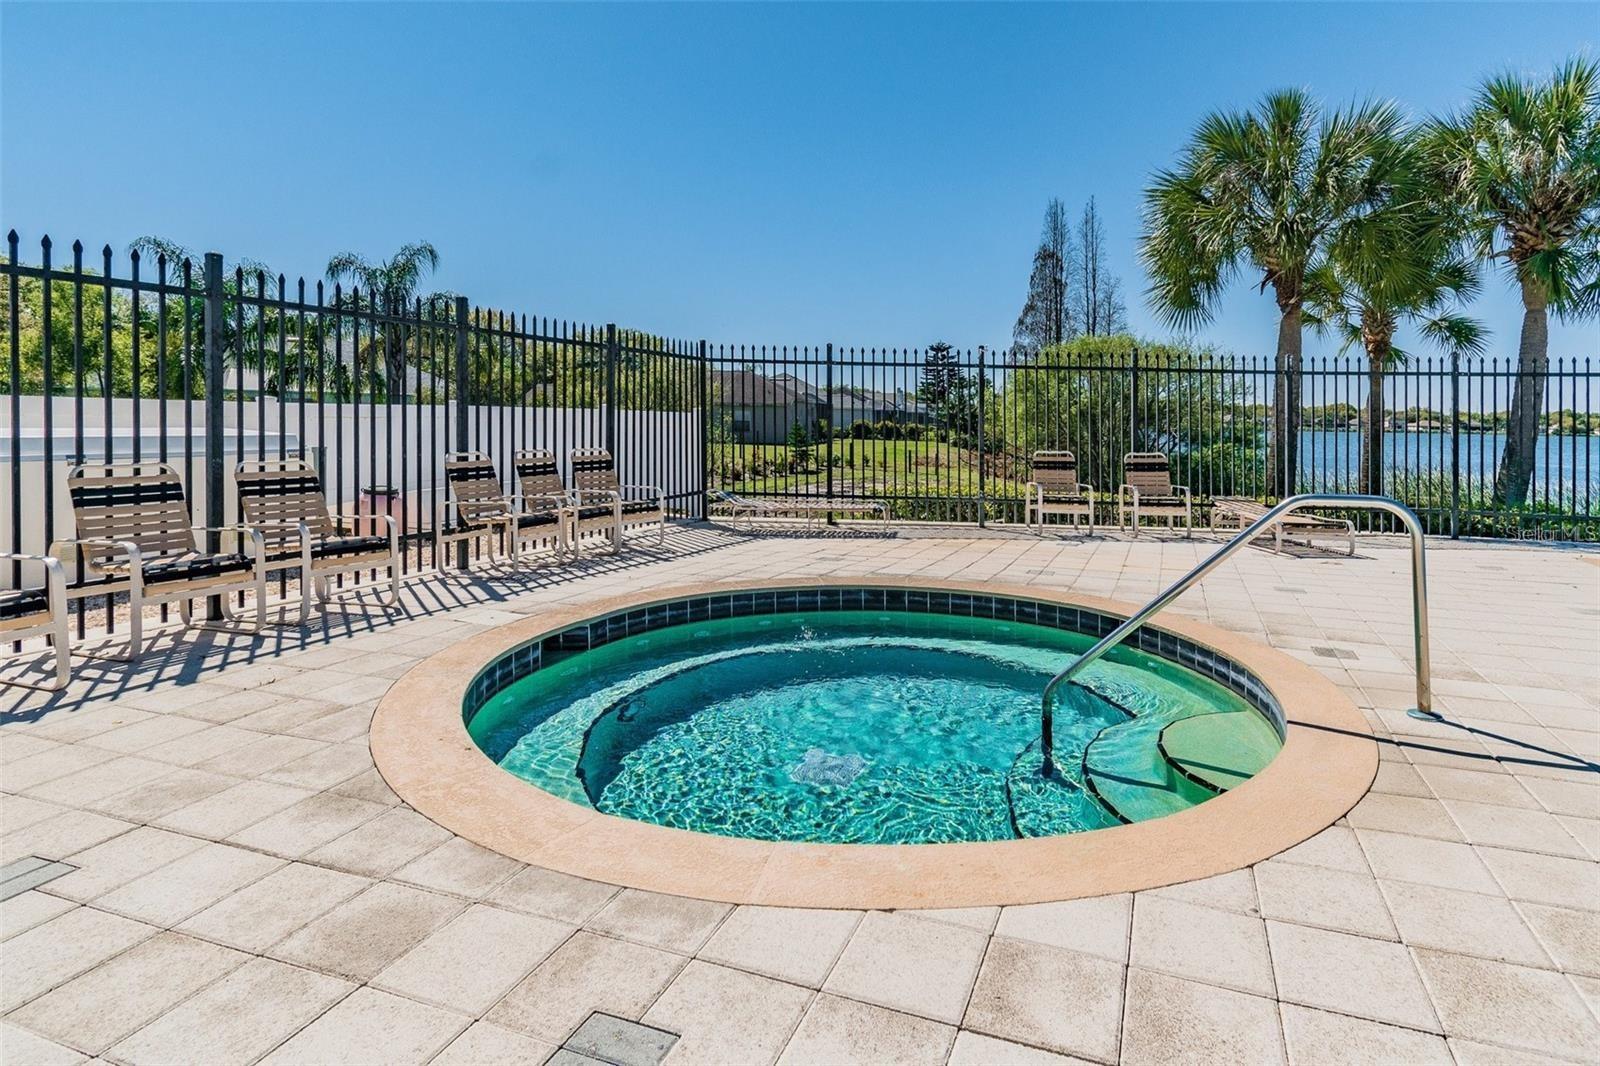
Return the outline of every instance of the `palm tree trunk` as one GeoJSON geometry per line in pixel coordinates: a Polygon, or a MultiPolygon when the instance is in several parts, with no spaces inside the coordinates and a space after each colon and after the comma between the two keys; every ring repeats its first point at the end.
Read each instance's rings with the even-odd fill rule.
{"type": "Polygon", "coordinates": [[[1272,445],[1272,489],[1280,498],[1295,494],[1298,482],[1298,455],[1302,420],[1301,401],[1302,337],[1303,315],[1301,305],[1296,302],[1282,310],[1279,328],[1274,391],[1274,433],[1272,445]]]}
{"type": "Polygon", "coordinates": [[[1369,387],[1362,435],[1359,477],[1359,492],[1366,494],[1383,495],[1384,468],[1383,445],[1386,429],[1385,421],[1384,388],[1385,375],[1383,354],[1369,352],[1369,387]]]}
{"type": "Polygon", "coordinates": [[[1496,476],[1494,495],[1497,504],[1517,506],[1527,502],[1533,472],[1548,365],[1548,297],[1541,282],[1525,275],[1521,284],[1525,311],[1520,336],[1518,370],[1511,400],[1505,446],[1496,476]]]}

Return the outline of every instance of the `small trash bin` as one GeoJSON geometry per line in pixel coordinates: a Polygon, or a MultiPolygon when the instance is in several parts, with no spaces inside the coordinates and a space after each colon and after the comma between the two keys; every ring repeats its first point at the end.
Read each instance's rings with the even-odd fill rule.
{"type": "Polygon", "coordinates": [[[363,487],[360,491],[359,513],[371,515],[387,515],[394,518],[397,525],[403,532],[406,528],[406,503],[404,495],[401,491],[391,486],[374,486],[363,487]]]}

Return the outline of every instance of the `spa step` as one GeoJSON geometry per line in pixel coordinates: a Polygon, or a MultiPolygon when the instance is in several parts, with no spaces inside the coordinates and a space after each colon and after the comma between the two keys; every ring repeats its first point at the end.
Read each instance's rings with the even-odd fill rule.
{"type": "Polygon", "coordinates": [[[1106,728],[1085,748],[1083,777],[1086,785],[1105,807],[1121,820],[1131,822],[1160,817],[1183,810],[1213,796],[1214,792],[1183,776],[1162,755],[1158,746],[1159,734],[1173,721],[1169,715],[1147,715],[1106,728]]]}
{"type": "Polygon", "coordinates": [[[1248,710],[1192,716],[1173,722],[1161,731],[1160,748],[1165,758],[1182,774],[1217,792],[1227,791],[1262,770],[1277,753],[1281,745],[1276,731],[1260,713],[1248,710]]]}
{"type": "Polygon", "coordinates": [[[1039,837],[1110,827],[1119,824],[1098,801],[1064,774],[1057,772],[1047,777],[1041,773],[1043,755],[1037,739],[1020,753],[1007,775],[1006,795],[1012,827],[1018,838],[1039,837]]]}

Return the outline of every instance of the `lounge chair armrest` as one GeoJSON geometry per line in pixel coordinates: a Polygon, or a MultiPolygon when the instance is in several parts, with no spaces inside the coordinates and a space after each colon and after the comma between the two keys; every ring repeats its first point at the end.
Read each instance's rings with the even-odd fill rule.
{"type": "Polygon", "coordinates": [[[1189,487],[1181,485],[1174,485],[1172,488],[1174,493],[1183,497],[1187,500],[1192,501],[1192,494],[1189,487]]]}
{"type": "Polygon", "coordinates": [[[1118,491],[1119,498],[1130,498],[1136,503],[1139,496],[1139,490],[1134,486],[1127,484],[1122,484],[1118,491]]]}
{"type": "Polygon", "coordinates": [[[142,574],[143,553],[136,542],[102,538],[71,538],[55,540],[50,547],[50,554],[58,559],[62,558],[61,549],[86,547],[108,549],[123,552],[132,571],[136,575],[142,574]]]}
{"type": "Polygon", "coordinates": [[[616,502],[621,500],[620,493],[609,490],[587,489],[575,489],[574,494],[579,504],[584,503],[586,498],[593,498],[597,500],[608,502],[616,502]]]}
{"type": "Polygon", "coordinates": [[[1093,485],[1081,482],[1076,485],[1079,492],[1089,495],[1092,497],[1096,490],[1093,485]]]}
{"type": "Polygon", "coordinates": [[[241,537],[241,546],[245,538],[248,538],[250,549],[248,553],[259,565],[265,555],[264,539],[259,528],[255,525],[244,523],[235,523],[215,526],[198,525],[190,526],[191,530],[198,532],[231,532],[241,537]]]}

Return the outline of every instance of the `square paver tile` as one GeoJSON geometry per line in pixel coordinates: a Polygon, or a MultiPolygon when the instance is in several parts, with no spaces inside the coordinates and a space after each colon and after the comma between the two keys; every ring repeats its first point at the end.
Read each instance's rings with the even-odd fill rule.
{"type": "Polygon", "coordinates": [[[1447,888],[1499,895],[1499,888],[1472,845],[1380,831],[1360,830],[1358,835],[1371,864],[1372,871],[1382,880],[1408,881],[1447,888]]]}
{"type": "Polygon", "coordinates": [[[300,1066],[307,1063],[361,1066],[378,1061],[396,1066],[425,1063],[464,1030],[471,1020],[463,1015],[370,988],[358,989],[273,1051],[262,1063],[274,1066],[300,1066]]]}
{"type": "Polygon", "coordinates": [[[67,810],[22,828],[7,832],[0,839],[0,864],[31,856],[54,859],[78,852],[136,828],[129,822],[88,811],[67,810]]]}
{"type": "Polygon", "coordinates": [[[1142,894],[1135,899],[1130,965],[1261,995],[1272,995],[1274,990],[1265,926],[1260,918],[1142,894]]]}
{"type": "Polygon", "coordinates": [[[243,781],[215,794],[161,816],[156,822],[162,827],[215,840],[221,840],[252,824],[289,807],[311,795],[311,791],[259,780],[243,781]]]}
{"type": "Polygon", "coordinates": [[[1254,870],[1264,917],[1387,939],[1397,939],[1395,927],[1376,881],[1371,875],[1269,861],[1257,865],[1254,870]]]}
{"type": "Polygon", "coordinates": [[[820,988],[861,919],[861,912],[749,906],[741,906],[731,913],[699,953],[700,958],[812,988],[820,988]]]}
{"type": "Polygon", "coordinates": [[[996,938],[990,945],[963,1020],[963,1026],[985,1034],[1054,1051],[1109,1062],[1114,1061],[1119,1049],[1123,1000],[1123,966],[1093,956],[1039,944],[996,938]]]}
{"type": "Polygon", "coordinates": [[[1464,839],[1461,831],[1440,800],[1431,796],[1416,797],[1370,792],[1346,815],[1349,825],[1357,829],[1374,829],[1456,841],[1464,839]]]}
{"type": "Polygon", "coordinates": [[[1121,963],[1128,958],[1132,918],[1133,895],[1124,893],[1062,902],[1012,906],[1003,909],[995,931],[998,935],[1033,941],[1083,952],[1121,963]]]}
{"type": "Polygon", "coordinates": [[[213,1066],[250,1064],[313,1020],[351,991],[353,985],[335,978],[265,958],[255,958],[115,1045],[109,1054],[116,1059],[137,1063],[204,1062],[213,1066]]]}
{"type": "Polygon", "coordinates": [[[1526,922],[1550,956],[1564,972],[1600,978],[1600,912],[1578,910],[1523,902],[1518,908],[1526,922]]]}
{"type": "Polygon", "coordinates": [[[237,777],[191,769],[175,769],[170,773],[143,786],[118,793],[88,805],[97,810],[117,817],[141,821],[154,821],[162,816],[234,787],[240,782],[237,777]]]}
{"type": "Polygon", "coordinates": [[[281,859],[223,844],[209,843],[97,898],[96,906],[164,927],[170,927],[283,865],[281,859]]]}
{"type": "Polygon", "coordinates": [[[5,943],[5,980],[0,982],[0,1012],[6,1012],[71,979],[155,934],[158,930],[149,925],[87,907],[77,907],[15,936],[5,943]]]}
{"type": "Polygon", "coordinates": [[[268,948],[373,884],[367,879],[338,871],[292,862],[220,900],[181,923],[180,930],[254,953],[264,953],[268,948]]]}
{"type": "Polygon", "coordinates": [[[948,1023],[959,1024],[984,955],[987,936],[963,927],[880,912],[867,912],[823,986],[829,992],[948,1023]]]}
{"type": "Polygon", "coordinates": [[[771,1063],[775,1060],[798,1025],[813,995],[809,989],[697,960],[689,963],[641,1020],[680,1035],[667,1060],[675,1064],[771,1063]]]}
{"type": "Polygon", "coordinates": [[[778,1061],[786,1066],[806,1066],[823,1063],[833,1066],[919,1066],[944,1060],[956,1032],[954,1027],[864,1003],[825,994],[817,996],[778,1061]]]}
{"type": "Polygon", "coordinates": [[[1384,882],[1383,887],[1403,941],[1414,947],[1425,947],[1546,968],[1552,964],[1537,938],[1527,927],[1515,906],[1503,898],[1415,884],[1384,882]]]}
{"type": "Polygon", "coordinates": [[[686,954],[694,953],[710,936],[723,919],[734,908],[725,904],[626,888],[585,924],[593,931],[686,954]]]}
{"type": "Polygon", "coordinates": [[[1513,899],[1579,909],[1597,909],[1600,898],[1600,865],[1590,860],[1545,855],[1480,846],[1477,851],[1504,889],[1513,899]]]}
{"type": "Polygon", "coordinates": [[[1277,1004],[1274,1000],[1132,968],[1128,973],[1126,1018],[1121,1051],[1122,1064],[1217,1063],[1283,1063],[1285,1058],[1277,1004]]]}
{"type": "Polygon", "coordinates": [[[370,877],[384,877],[448,840],[453,834],[408,808],[393,808],[309,853],[306,858],[310,861],[370,877]]]}
{"type": "Polygon", "coordinates": [[[144,941],[31,1002],[9,1016],[11,1020],[54,1039],[97,1054],[179,1002],[247,962],[249,955],[166,931],[144,941]]]}
{"type": "Polygon", "coordinates": [[[373,762],[368,745],[364,741],[331,745],[269,770],[262,775],[265,779],[308,789],[327,789],[373,768],[373,762]]]}
{"type": "Polygon", "coordinates": [[[1554,815],[1546,811],[1456,800],[1445,800],[1445,805],[1470,843],[1586,859],[1588,855],[1583,846],[1554,815]]]}
{"type": "Polygon", "coordinates": [[[1291,1004],[1281,1004],[1283,1026],[1290,1066],[1453,1066],[1454,1061],[1443,1038],[1435,1035],[1291,1004]]]}
{"type": "Polygon", "coordinates": [[[318,793],[227,837],[229,842],[288,858],[300,858],[390,809],[384,806],[331,793],[318,793]]]}
{"type": "Polygon", "coordinates": [[[594,1010],[637,1020],[687,962],[683,957],[648,947],[579,931],[509,992],[485,1017],[486,1021],[560,1045],[594,1010]]]}
{"type": "Polygon", "coordinates": [[[574,927],[537,917],[480,904],[471,906],[380,972],[372,984],[414,999],[479,1016],[574,932],[574,927]]]}
{"type": "Polygon", "coordinates": [[[1417,962],[1449,1036],[1510,1046],[1573,1060],[1593,1062],[1600,1058],[1600,1024],[1567,980],[1557,973],[1423,949],[1417,950],[1417,962]]]}
{"type": "Polygon", "coordinates": [[[1276,860],[1362,873],[1370,872],[1368,861],[1354,832],[1346,826],[1335,825],[1276,856],[1276,860]]]}
{"type": "Polygon", "coordinates": [[[593,916],[620,891],[617,887],[534,866],[530,866],[520,871],[492,891],[487,898],[490,902],[572,924],[581,924],[593,916]]]}
{"type": "Polygon", "coordinates": [[[1400,944],[1297,925],[1269,921],[1268,930],[1279,995],[1281,1000],[1437,1033],[1440,1027],[1408,951],[1400,944]]]}
{"type": "Polygon", "coordinates": [[[455,899],[392,883],[381,883],[338,905],[270,949],[273,957],[359,981],[367,981],[465,908],[455,899]]]}
{"type": "Polygon", "coordinates": [[[453,837],[444,843],[402,867],[392,875],[394,879],[434,890],[479,899],[524,867],[520,862],[475,844],[462,837],[453,837]]]}

